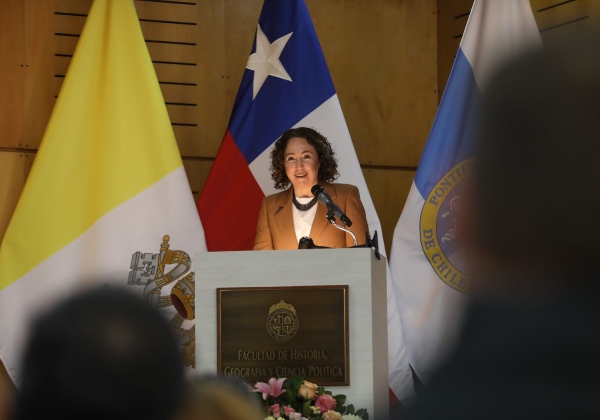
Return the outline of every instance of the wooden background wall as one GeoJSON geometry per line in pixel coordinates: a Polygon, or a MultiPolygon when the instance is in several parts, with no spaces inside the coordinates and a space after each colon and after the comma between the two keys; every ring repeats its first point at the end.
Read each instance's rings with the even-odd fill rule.
{"type": "MultiPolygon", "coordinates": [[[[436,0],[335,1],[307,0],[308,5],[335,83],[363,171],[381,219],[388,249],[393,231],[412,181],[422,148],[437,108],[436,27],[436,0]]],[[[252,44],[263,0],[172,0],[168,2],[136,0],[135,4],[147,44],[154,63],[193,192],[196,199],[203,186],[222,139],[252,44]]],[[[0,20],[0,130],[0,238],[4,234],[38,147],[91,4],[92,0],[9,0],[0,20]]]]}
{"type": "MultiPolygon", "coordinates": [[[[335,84],[363,171],[381,221],[388,252],[391,245],[393,230],[401,212],[467,20],[473,0],[306,0],[335,84]]],[[[135,0],[146,42],[155,66],[194,196],[198,198],[222,139],[253,39],[263,0],[135,0]]],[[[82,28],[92,0],[3,0],[0,12],[0,240],[4,234],[31,166],[82,28]]],[[[530,0],[544,38],[598,22],[600,14],[600,3],[596,0],[530,0]]]]}

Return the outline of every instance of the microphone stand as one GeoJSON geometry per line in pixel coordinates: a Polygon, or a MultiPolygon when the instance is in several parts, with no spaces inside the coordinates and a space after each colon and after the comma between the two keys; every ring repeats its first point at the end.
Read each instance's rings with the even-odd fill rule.
{"type": "MultiPolygon", "coordinates": [[[[365,245],[358,245],[358,241],[356,235],[352,231],[347,228],[337,224],[335,220],[335,214],[333,211],[329,210],[326,217],[331,224],[337,228],[351,235],[354,241],[354,246],[349,248],[362,248],[364,247],[373,249],[375,253],[375,256],[379,261],[381,258],[379,251],[377,230],[375,231],[372,239],[367,230],[366,235],[366,241],[365,245]]],[[[298,249],[325,249],[329,247],[319,246],[314,244],[313,240],[309,237],[302,237],[299,242],[298,249]]]]}
{"type": "Polygon", "coordinates": [[[335,220],[335,216],[334,212],[330,210],[327,214],[326,217],[331,224],[340,230],[341,230],[351,235],[354,241],[354,247],[358,246],[358,243],[356,235],[350,230],[347,228],[337,224],[335,220]]]}
{"type": "Polygon", "coordinates": [[[351,231],[347,228],[337,224],[335,220],[335,216],[334,212],[330,211],[326,215],[326,217],[331,224],[337,228],[351,235],[354,241],[354,247],[366,247],[374,249],[376,258],[380,260],[380,256],[378,244],[378,239],[377,232],[376,230],[372,239],[367,231],[366,244],[363,246],[359,246],[356,235],[351,231]]]}

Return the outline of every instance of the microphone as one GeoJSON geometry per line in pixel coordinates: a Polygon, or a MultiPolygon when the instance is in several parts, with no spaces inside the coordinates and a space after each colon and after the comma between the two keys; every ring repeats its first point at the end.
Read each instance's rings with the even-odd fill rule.
{"type": "Polygon", "coordinates": [[[339,207],[337,204],[335,204],[329,195],[322,186],[316,184],[311,189],[312,194],[317,198],[319,202],[326,206],[328,210],[336,215],[345,225],[349,227],[352,225],[352,221],[348,217],[339,207]]]}

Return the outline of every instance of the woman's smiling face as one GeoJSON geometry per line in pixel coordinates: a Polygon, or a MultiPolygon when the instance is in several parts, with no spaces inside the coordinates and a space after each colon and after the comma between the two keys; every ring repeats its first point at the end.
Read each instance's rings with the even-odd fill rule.
{"type": "Polygon", "coordinates": [[[318,183],[318,172],[320,164],[318,154],[315,148],[306,139],[299,137],[295,137],[288,140],[284,155],[284,162],[286,174],[294,188],[294,193],[299,197],[308,197],[312,196],[311,187],[318,183]]]}

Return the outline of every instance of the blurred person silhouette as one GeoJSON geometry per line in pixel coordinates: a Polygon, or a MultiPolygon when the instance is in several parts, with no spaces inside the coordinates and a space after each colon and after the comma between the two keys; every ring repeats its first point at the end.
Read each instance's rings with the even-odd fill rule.
{"type": "Polygon", "coordinates": [[[598,273],[600,250],[600,64],[600,33],[568,37],[517,59],[499,70],[486,88],[479,133],[479,157],[470,182],[470,194],[464,209],[466,239],[472,259],[472,301],[461,338],[455,352],[433,377],[416,402],[402,417],[408,419],[563,419],[600,418],[600,277],[598,273]]]}
{"type": "Polygon", "coordinates": [[[44,418],[68,420],[83,419],[163,420],[172,418],[179,408],[184,388],[183,365],[176,339],[168,323],[158,311],[140,298],[119,288],[104,288],[84,292],[71,297],[39,316],[34,323],[22,364],[22,382],[17,396],[14,418],[18,420],[40,419],[44,418]]]}
{"type": "Polygon", "coordinates": [[[262,412],[255,398],[257,394],[251,392],[247,385],[242,382],[228,378],[216,376],[206,376],[195,379],[188,387],[184,404],[177,420],[235,420],[239,419],[250,420],[262,420],[266,417],[262,412]]]}

